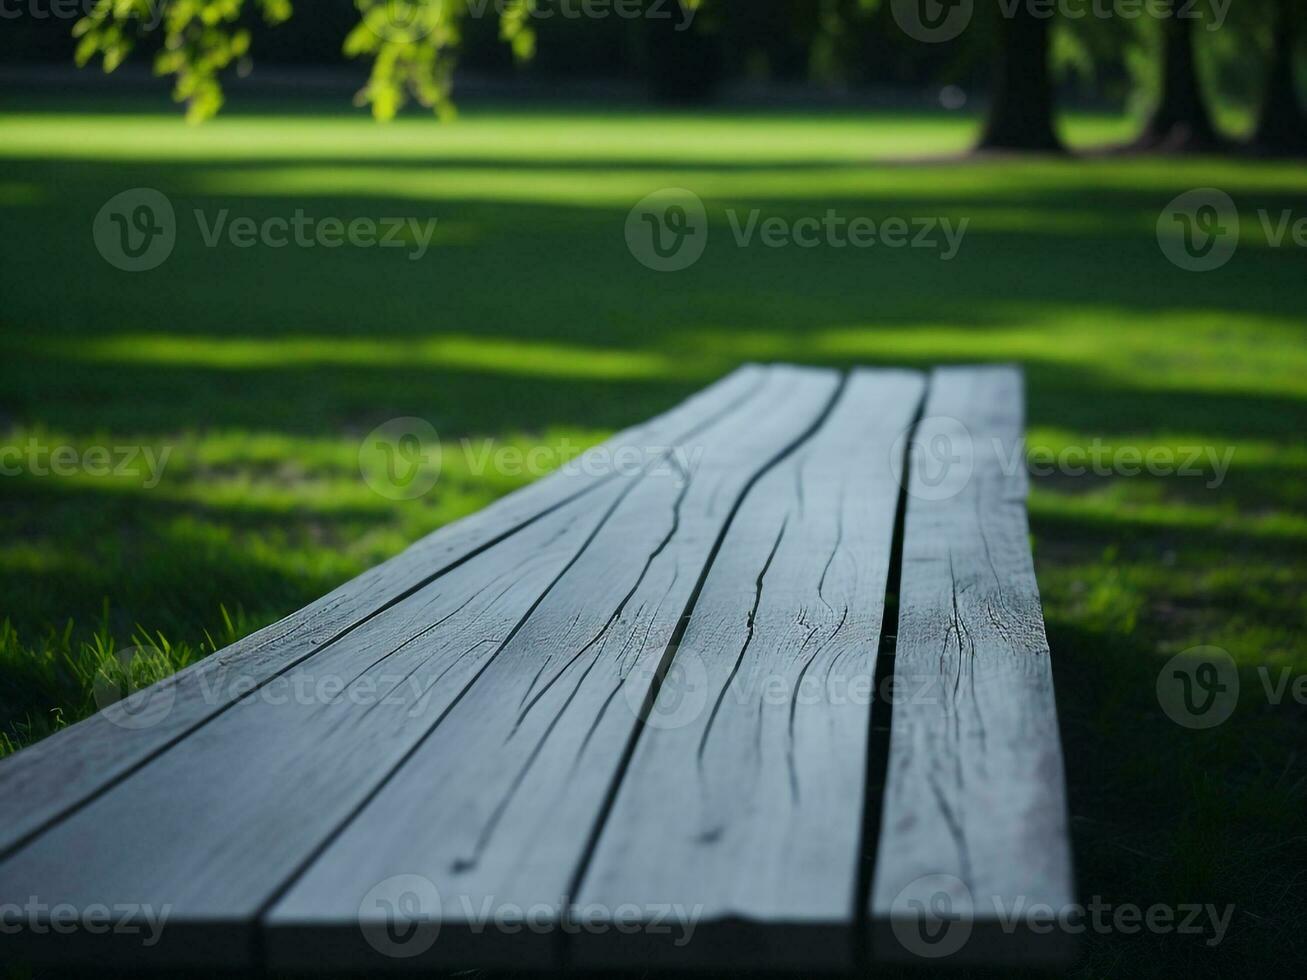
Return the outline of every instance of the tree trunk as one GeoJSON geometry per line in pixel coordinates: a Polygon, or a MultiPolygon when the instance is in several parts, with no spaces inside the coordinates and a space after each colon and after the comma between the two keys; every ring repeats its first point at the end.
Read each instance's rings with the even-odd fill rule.
{"type": "Polygon", "coordinates": [[[1163,20],[1162,81],[1160,100],[1136,145],[1140,148],[1173,152],[1199,152],[1221,149],[1222,143],[1211,122],[1202,94],[1197,72],[1194,47],[1193,17],[1180,15],[1183,8],[1173,0],[1169,0],[1168,16],[1163,20]]]}
{"type": "Polygon", "coordinates": [[[1257,151],[1275,154],[1307,154],[1307,116],[1300,107],[1295,86],[1294,69],[1295,44],[1299,24],[1292,9],[1295,0],[1279,0],[1277,22],[1274,29],[1272,60],[1258,123],[1250,144],[1257,151]]]}
{"type": "Polygon", "coordinates": [[[1005,16],[1000,8],[990,110],[978,148],[984,150],[1060,152],[1063,148],[1054,128],[1053,92],[1049,58],[1049,40],[1052,18],[1033,15],[1029,4],[1020,3],[1011,8],[1011,16],[1005,16]]]}

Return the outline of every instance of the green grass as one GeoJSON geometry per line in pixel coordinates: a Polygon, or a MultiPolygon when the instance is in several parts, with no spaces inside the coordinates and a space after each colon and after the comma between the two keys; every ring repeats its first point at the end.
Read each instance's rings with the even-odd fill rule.
{"type": "MultiPolygon", "coordinates": [[[[1234,450],[1230,472],[1213,488],[1214,476],[1037,478],[1030,501],[1035,551],[1057,675],[1081,892],[1117,902],[1235,902],[1234,926],[1218,950],[1174,937],[1085,937],[1077,973],[1091,975],[1270,970],[1303,958],[1304,708],[1262,697],[1258,668],[1303,672],[1307,533],[1307,282],[1302,249],[1267,247],[1253,216],[1259,207],[1307,217],[1307,171],[1297,164],[1207,158],[895,162],[965,149],[973,124],[953,116],[468,111],[450,127],[411,117],[384,128],[347,113],[235,111],[198,130],[140,105],[0,109],[0,446],[142,446],[169,454],[162,476],[0,476],[0,753],[94,710],[94,677],[119,671],[115,648],[166,646],[146,677],[177,667],[300,606],[419,537],[531,478],[478,465],[478,446],[581,447],[665,408],[749,358],[840,366],[1019,360],[1027,371],[1031,452],[1081,446],[1234,450]],[[920,250],[733,247],[726,208],[783,215],[947,216],[971,221],[960,254],[948,263],[920,250]],[[401,249],[205,248],[191,209],[245,216],[438,217],[434,247],[416,263],[401,249]],[[1203,643],[1226,647],[1244,671],[1243,700],[1232,721],[1213,731],[1188,732],[1165,719],[1153,696],[1158,667],[1173,653],[1203,643]],[[701,261],[678,275],[657,275],[634,262],[622,238],[627,211],[638,198],[666,185],[693,189],[708,205],[711,241],[701,261]],[[1158,211],[1178,192],[1208,185],[1229,191],[1244,213],[1239,252],[1221,271],[1192,275],[1168,264],[1154,238],[1158,211]],[[167,192],[179,215],[178,247],[158,271],[119,273],[94,251],[91,219],[112,194],[142,185],[167,192]],[[441,480],[420,500],[396,501],[372,493],[359,470],[359,442],[375,425],[399,415],[427,418],[445,441],[441,480]]],[[[1129,125],[1107,117],[1075,117],[1063,129],[1078,146],[1124,137],[1129,125]]]]}

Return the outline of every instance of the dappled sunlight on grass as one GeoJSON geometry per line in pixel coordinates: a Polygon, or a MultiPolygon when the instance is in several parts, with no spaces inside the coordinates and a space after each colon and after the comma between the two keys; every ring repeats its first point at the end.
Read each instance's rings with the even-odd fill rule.
{"type": "MultiPolygon", "coordinates": [[[[831,165],[829,161],[803,166],[774,166],[765,161],[739,160],[734,168],[712,168],[710,160],[694,155],[659,166],[634,167],[617,158],[579,178],[578,168],[541,159],[525,167],[512,159],[484,161],[477,167],[459,165],[457,158],[437,157],[422,164],[251,165],[232,169],[197,169],[187,173],[183,187],[193,194],[277,197],[350,195],[365,198],[555,204],[583,207],[627,206],[661,186],[682,186],[703,197],[710,208],[771,201],[832,203],[842,200],[859,200],[882,206],[891,201],[927,202],[946,211],[961,209],[983,216],[995,201],[1030,201],[1035,205],[1023,210],[995,208],[995,221],[1014,213],[1029,213],[1039,221],[1064,222],[1094,214],[1093,196],[1129,193],[1138,210],[1133,214],[1098,213],[1107,225],[1153,232],[1159,206],[1197,181],[1215,183],[1235,194],[1307,193],[1307,174],[1292,166],[1270,163],[1251,171],[1225,161],[1159,163],[1155,161],[1105,160],[1082,162],[1073,170],[1060,161],[1040,161],[1014,166],[998,161],[881,164],[860,162],[831,165]]],[[[1249,241],[1263,241],[1255,215],[1244,216],[1249,241]]]]}
{"type": "MultiPolygon", "coordinates": [[[[390,126],[290,105],[187,128],[175,114],[0,110],[0,220],[0,465],[0,756],[95,709],[89,687],[124,645],[163,646],[141,681],[164,675],[303,605],[423,537],[565,462],[617,429],[644,421],[746,360],[926,368],[948,362],[1018,362],[1026,372],[1031,534],[1053,660],[1082,890],[1147,903],[1178,896],[1227,899],[1248,913],[1221,954],[1235,964],[1282,941],[1247,923],[1296,921],[1291,876],[1267,839],[1297,834],[1303,804],[1301,709],[1269,703],[1257,670],[1307,671],[1301,634],[1307,614],[1307,287],[1301,248],[1269,248],[1256,213],[1307,215],[1307,171],[1298,163],[1210,158],[922,159],[962,151],[974,136],[975,119],[938,113],[727,113],[471,111],[450,127],[409,116],[390,126]],[[954,258],[923,248],[740,247],[731,225],[756,209],[764,217],[948,218],[968,226],[954,258]],[[1166,720],[1155,699],[1157,672],[1170,655],[1206,643],[1229,650],[1244,680],[1239,714],[1221,731],[1192,733],[1166,720]],[[1226,189],[1242,211],[1240,250],[1222,270],[1199,275],[1174,267],[1157,247],[1157,215],[1173,195],[1197,186],[1226,189]],[[429,249],[243,245],[203,234],[217,219],[284,222],[299,213],[318,219],[437,219],[429,249]],[[632,258],[623,234],[630,207],[651,190],[679,184],[703,196],[710,227],[702,259],[678,274],[655,273],[632,258]],[[176,247],[159,269],[125,275],[96,253],[91,222],[107,199],[136,186],[162,190],[177,211],[176,247]],[[411,500],[386,491],[386,460],[367,449],[376,426],[412,416],[434,427],[439,445],[414,472],[431,487],[411,500]],[[157,467],[106,473],[96,451],[151,453],[157,467]],[[72,466],[50,471],[53,450],[72,466]]],[[[1073,115],[1062,127],[1077,146],[1125,139],[1130,120],[1073,115]]],[[[1123,947],[1089,936],[1086,975],[1117,974],[1123,947]]]]}
{"type": "Polygon", "coordinates": [[[1204,505],[1164,498],[1154,491],[1145,489],[1144,479],[1132,487],[1128,480],[1117,479],[1105,488],[1074,494],[1059,493],[1036,487],[1031,494],[1030,511],[1036,517],[1141,530],[1199,532],[1207,530],[1227,530],[1269,539],[1300,541],[1307,540],[1307,516],[1283,513],[1243,514],[1231,503],[1215,502],[1204,505]]]}
{"type": "Polygon", "coordinates": [[[1149,389],[1182,388],[1188,390],[1280,392],[1306,398],[1307,344],[1303,344],[1302,325],[1287,312],[1281,316],[1232,315],[1216,309],[1173,310],[1151,315],[1143,323],[1133,311],[1089,302],[1061,309],[1047,305],[1032,306],[1005,297],[992,302],[985,314],[998,323],[980,328],[961,328],[950,324],[831,328],[812,339],[812,350],[828,356],[883,359],[896,357],[944,359],[1046,361],[1078,366],[1102,379],[1149,389]]]}
{"type": "Polygon", "coordinates": [[[343,338],[339,337],[251,338],[184,337],[161,335],[130,335],[49,345],[51,354],[78,360],[182,365],[229,369],[254,369],[285,366],[350,365],[361,367],[420,366],[457,368],[557,378],[604,378],[613,380],[670,376],[675,369],[670,359],[652,351],[597,350],[580,346],[501,338],[479,338],[445,335],[426,338],[343,338]]]}
{"type": "MultiPolygon", "coordinates": [[[[976,120],[947,114],[887,116],[879,127],[860,125],[861,117],[843,113],[747,114],[623,113],[490,110],[471,109],[451,123],[435,127],[428,118],[403,118],[380,128],[364,115],[267,117],[226,114],[196,130],[171,114],[10,114],[4,155],[111,160],[341,159],[416,160],[446,159],[619,160],[675,160],[687,157],[733,164],[742,160],[864,160],[877,156],[960,152],[970,144],[976,120]],[[125,126],[133,132],[130,141],[120,138],[125,126]]],[[[1091,118],[1071,120],[1070,131],[1092,141],[1114,128],[1091,118]]]]}
{"type": "MultiPolygon", "coordinates": [[[[1171,623],[1191,639],[1243,629],[1246,661],[1287,658],[1284,623],[1302,620],[1301,551],[1307,466],[1300,439],[1307,422],[1307,293],[1300,252],[1259,242],[1255,211],[1307,210],[1307,173],[1297,164],[1224,159],[934,160],[968,146],[975,120],[945,114],[575,113],[474,110],[449,127],[410,117],[385,128],[343,113],[229,114],[197,130],[164,113],[0,112],[4,238],[0,243],[0,429],[5,445],[143,446],[171,452],[156,487],[141,477],[18,474],[0,479],[0,592],[24,598],[4,611],[27,641],[72,617],[82,632],[111,597],[110,627],[121,638],[143,622],[197,648],[225,605],[267,623],[622,427],[642,421],[746,360],[785,360],[840,367],[1015,360],[1027,369],[1031,453],[1101,444],[1105,451],[1234,451],[1218,486],[1209,460],[1190,478],[1106,473],[1036,478],[1031,511],[1048,618],[1071,645],[1088,636],[1169,649],[1171,623]],[[966,237],[953,260],[926,249],[738,247],[731,223],[752,210],[789,219],[825,215],[968,220],[966,237]],[[247,247],[205,242],[193,212],[214,217],[437,218],[430,249],[247,247]],[[1244,207],[1242,248],[1225,269],[1199,277],[1169,265],[1156,245],[1156,214],[1178,191],[1221,186],[1244,207]],[[703,196],[710,223],[708,246],[698,264],[677,275],[653,273],[632,259],[622,233],[630,206],[653,189],[680,184],[703,196]],[[97,255],[89,228],[103,202],[129,187],[156,187],[171,197],[178,216],[177,247],[159,270],[125,276],[97,255]],[[370,490],[359,444],[377,424],[406,415],[429,420],[442,438],[439,480],[418,500],[394,500],[370,490]],[[545,450],[538,466],[521,465],[531,449],[545,450]]],[[[1064,126],[1078,145],[1123,138],[1128,120],[1074,116],[1064,126]]]]}

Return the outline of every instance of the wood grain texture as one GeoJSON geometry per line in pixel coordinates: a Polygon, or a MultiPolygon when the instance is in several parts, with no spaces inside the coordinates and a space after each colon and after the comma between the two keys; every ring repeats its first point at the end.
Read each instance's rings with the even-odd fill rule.
{"type": "MultiPolygon", "coordinates": [[[[245,698],[0,862],[0,898],[38,894],[47,905],[147,904],[171,908],[166,940],[148,951],[149,962],[192,963],[195,950],[228,947],[219,961],[248,966],[258,913],[442,717],[587,546],[614,510],[643,480],[671,484],[674,460],[691,457],[700,437],[667,460],[653,460],[642,470],[624,470],[590,492],[569,501],[379,614],[368,622],[252,692],[253,678],[244,680],[245,698]],[[126,834],[106,847],[105,828],[149,826],[149,834],[126,834]]],[[[729,438],[783,391],[784,377],[766,378],[745,397],[703,420],[702,445],[715,450],[723,432],[729,438]]],[[[129,941],[120,945],[129,957],[141,950],[129,941]]]]}
{"type": "MultiPolygon", "coordinates": [[[[320,599],[164,681],[158,689],[172,702],[167,716],[151,727],[125,730],[100,713],[0,762],[0,858],[242,698],[248,683],[262,683],[329,646],[396,601],[462,561],[578,495],[586,494],[611,479],[611,468],[586,465],[556,473],[506,497],[478,513],[440,529],[396,557],[372,569],[320,599]]],[[[620,433],[591,454],[590,460],[618,459],[623,446],[635,450],[672,445],[755,394],[770,372],[768,368],[745,367],[660,417],[620,433]]]]}
{"type": "Polygon", "coordinates": [[[968,930],[952,961],[1006,959],[1046,963],[1064,954],[1066,936],[999,927],[998,913],[1072,902],[1062,766],[1048,650],[1027,538],[1020,373],[1003,367],[935,371],[911,446],[886,790],[867,799],[869,719],[883,726],[885,705],[870,706],[898,493],[896,470],[924,385],[912,372],[854,372],[842,386],[835,372],[780,366],[744,369],[664,416],[615,437],[595,455],[645,467],[586,465],[552,476],[434,535],[314,604],[156,687],[175,700],[156,726],[128,730],[99,715],[0,764],[0,903],[138,908],[139,935],[4,935],[3,955],[87,964],[303,969],[664,965],[846,967],[867,910],[876,955],[914,960],[940,949],[921,937],[919,909],[938,910],[941,890],[968,930]],[[859,873],[865,806],[881,816],[871,888],[859,873]],[[143,944],[155,917],[167,907],[161,942],[143,944]]]}
{"type": "Polygon", "coordinates": [[[582,967],[627,966],[642,962],[704,967],[837,969],[851,967],[862,902],[857,894],[871,702],[899,487],[889,462],[920,405],[924,378],[905,372],[854,371],[835,409],[812,439],[759,482],[747,496],[714,563],[623,780],[578,896],[580,907],[611,911],[626,906],[694,910],[694,930],[652,928],[636,936],[614,932],[580,932],[572,938],[573,962],[582,967]]]}
{"type": "Polygon", "coordinates": [[[360,938],[360,910],[377,885],[398,876],[418,876],[438,891],[440,926],[436,940],[409,961],[412,965],[460,964],[557,966],[562,946],[558,924],[666,649],[742,494],[818,423],[838,387],[835,372],[778,368],[769,375],[764,403],[701,434],[697,464],[676,478],[642,480],[617,506],[589,546],[494,661],[395,775],[300,878],[267,917],[266,947],[273,967],[376,965],[382,958],[360,938]],[[487,915],[532,917],[538,926],[509,933],[481,921],[487,915]]]}
{"type": "MultiPolygon", "coordinates": [[[[913,924],[917,910],[932,907],[971,916],[971,937],[953,957],[1009,955],[1017,959],[1060,954],[1065,935],[1037,936],[1020,927],[1009,937],[998,925],[998,909],[1045,904],[1058,911],[1073,902],[1063,768],[1049,654],[1031,556],[1025,507],[1027,481],[1022,443],[1022,385],[1017,369],[997,367],[936,370],[911,457],[900,590],[890,755],[871,899],[872,916],[883,926],[913,924]]],[[[876,930],[876,955],[914,957],[920,952],[890,927],[876,930]]]]}
{"type": "Polygon", "coordinates": [[[252,966],[255,924],[260,910],[435,725],[585,545],[608,511],[638,480],[623,476],[548,515],[389,609],[333,645],[282,674],[41,835],[0,864],[0,902],[24,894],[40,895],[47,904],[67,903],[75,907],[138,901],[171,908],[165,941],[149,951],[149,962],[199,966],[214,965],[190,958],[197,948],[226,945],[220,961],[233,966],[252,966]],[[105,828],[149,827],[148,833],[119,833],[107,847],[105,828]]]}

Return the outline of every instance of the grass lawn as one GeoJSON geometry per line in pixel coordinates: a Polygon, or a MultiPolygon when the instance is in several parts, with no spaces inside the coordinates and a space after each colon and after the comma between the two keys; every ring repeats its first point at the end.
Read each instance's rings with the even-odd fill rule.
{"type": "MultiPolygon", "coordinates": [[[[93,711],[92,680],[118,647],[146,641],[164,649],[153,670],[162,674],[300,606],[432,530],[528,480],[531,474],[483,465],[486,447],[581,447],[667,407],[745,360],[788,360],[835,366],[1019,360],[1027,371],[1031,454],[1094,445],[1143,452],[1196,446],[1233,458],[1224,478],[1207,462],[1196,476],[1037,476],[1030,503],[1035,553],[1055,664],[1081,894],[1114,903],[1234,903],[1230,933],[1215,948],[1206,936],[1086,935],[1079,975],[1265,972],[1307,959],[1304,706],[1267,697],[1265,680],[1307,673],[1303,631],[1307,601],[1307,250],[1267,245],[1256,211],[1307,217],[1307,171],[1299,164],[1208,159],[894,163],[966,148],[974,123],[954,116],[613,113],[471,109],[448,127],[409,117],[383,128],[360,116],[311,106],[231,112],[199,129],[152,105],[0,104],[0,446],[20,449],[18,472],[0,479],[0,752],[93,711]],[[968,218],[963,246],[949,262],[931,250],[735,247],[726,209],[769,215],[968,218]],[[432,248],[416,262],[407,248],[207,247],[192,211],[215,217],[438,218],[432,248]],[[633,260],[622,235],[629,208],[651,190],[688,187],[705,201],[712,231],[702,260],[678,274],[655,274],[633,260]],[[1210,731],[1187,731],[1164,717],[1153,690],[1161,663],[1195,645],[1223,646],[1240,665],[1242,700],[1230,721],[1210,731]],[[1224,188],[1242,210],[1240,249],[1221,270],[1196,275],[1169,264],[1154,236],[1159,211],[1180,191],[1224,188]],[[109,197],[136,186],[163,190],[177,209],[177,247],[160,269],[125,275],[96,253],[91,221],[109,197]],[[398,502],[372,492],[359,471],[359,440],[397,415],[428,419],[445,442],[440,482],[422,499],[398,502]],[[47,474],[26,448],[143,447],[167,462],[157,483],[137,456],[138,475],[47,474]]],[[[1126,134],[1122,120],[1079,116],[1064,122],[1071,141],[1087,146],[1126,134]]]]}

